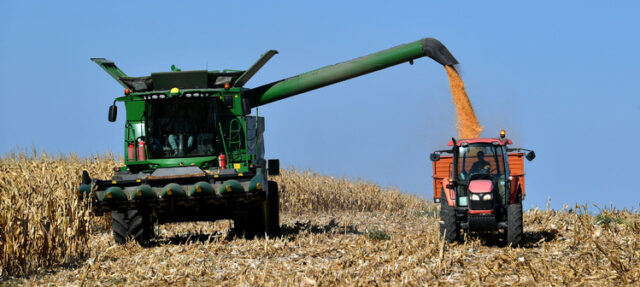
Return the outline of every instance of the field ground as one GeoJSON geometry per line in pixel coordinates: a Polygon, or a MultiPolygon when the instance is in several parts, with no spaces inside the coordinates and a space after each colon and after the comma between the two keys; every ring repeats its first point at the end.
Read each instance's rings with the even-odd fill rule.
{"type": "MultiPolygon", "coordinates": [[[[42,203],[51,201],[45,191],[29,190],[46,194],[41,199],[34,194],[27,198],[15,195],[18,188],[29,189],[28,183],[19,182],[17,172],[7,166],[16,164],[4,157],[2,181],[16,188],[0,190],[0,220],[3,278],[0,285],[79,286],[156,286],[160,285],[183,286],[327,286],[344,285],[375,286],[468,285],[472,286],[503,285],[631,286],[639,284],[640,272],[640,215],[636,212],[604,210],[593,216],[582,207],[557,211],[530,210],[524,215],[525,239],[522,247],[504,247],[500,241],[488,237],[470,236],[463,242],[448,244],[439,238],[437,207],[425,200],[368,183],[317,175],[311,172],[285,171],[277,180],[282,187],[283,235],[277,238],[247,240],[230,237],[232,222],[224,220],[213,223],[190,223],[163,225],[158,228],[159,237],[151,247],[143,248],[132,242],[123,246],[114,245],[107,219],[89,217],[81,208],[73,209],[62,203],[44,213],[42,203]],[[67,219],[53,221],[54,211],[62,208],[67,219]],[[71,227],[80,228],[85,232],[72,232],[71,227]],[[52,223],[38,226],[36,220],[52,223]],[[19,217],[36,212],[39,216],[19,217]],[[47,231],[40,234],[38,227],[47,231]],[[80,215],[70,217],[69,212],[80,215]]],[[[93,164],[92,160],[26,158],[20,169],[34,173],[42,172],[50,176],[39,187],[48,186],[51,192],[64,193],[57,201],[74,194],[66,188],[75,184],[76,178],[62,178],[49,170],[75,165],[74,172],[93,164]]],[[[89,166],[96,172],[109,169],[101,166],[89,166]]]]}

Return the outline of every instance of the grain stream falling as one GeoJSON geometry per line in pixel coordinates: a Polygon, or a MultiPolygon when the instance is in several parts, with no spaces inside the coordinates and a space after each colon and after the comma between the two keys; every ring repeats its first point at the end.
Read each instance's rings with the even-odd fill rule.
{"type": "Polygon", "coordinates": [[[460,138],[478,138],[483,129],[476,116],[465,89],[464,83],[454,67],[446,65],[445,67],[448,77],[452,94],[453,101],[456,108],[458,136],[460,138]]]}

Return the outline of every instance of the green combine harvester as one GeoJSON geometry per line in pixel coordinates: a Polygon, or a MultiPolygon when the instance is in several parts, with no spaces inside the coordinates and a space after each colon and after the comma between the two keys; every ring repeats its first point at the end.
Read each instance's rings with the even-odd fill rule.
{"type": "Polygon", "coordinates": [[[182,71],[172,66],[172,72],[155,72],[149,76],[129,77],[111,61],[100,57],[90,59],[101,67],[124,87],[124,95],[117,98],[109,109],[108,121],[115,122],[117,113],[116,102],[123,102],[126,109],[126,117],[124,137],[125,165],[116,169],[112,179],[105,180],[93,178],[84,170],[78,196],[90,198],[91,208],[96,215],[111,213],[114,239],[120,245],[132,238],[143,245],[154,237],[154,224],[225,219],[233,219],[235,235],[249,237],[266,235],[275,237],[280,232],[278,184],[268,178],[279,174],[279,161],[275,159],[265,160],[263,134],[265,127],[264,118],[250,115],[253,108],[405,62],[413,63],[414,59],[427,56],[444,65],[454,65],[458,62],[438,40],[430,38],[420,40],[254,88],[244,88],[245,83],[278,51],[271,50],[262,55],[258,61],[246,71],[229,70],[215,71],[198,70],[182,71]]]}

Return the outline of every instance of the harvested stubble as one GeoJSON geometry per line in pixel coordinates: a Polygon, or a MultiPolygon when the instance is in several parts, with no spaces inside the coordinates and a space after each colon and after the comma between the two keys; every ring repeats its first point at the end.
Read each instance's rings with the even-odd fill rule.
{"type": "Polygon", "coordinates": [[[160,237],[156,246],[144,249],[134,243],[123,246],[114,246],[110,232],[97,232],[89,236],[86,247],[89,253],[86,259],[71,268],[57,268],[54,272],[5,281],[9,284],[90,286],[105,285],[252,286],[256,285],[283,286],[386,285],[468,285],[473,286],[496,285],[592,286],[601,285],[635,285],[640,275],[640,215],[636,212],[605,210],[592,217],[582,206],[574,210],[550,211],[530,210],[525,215],[524,247],[507,248],[478,237],[470,237],[464,243],[447,244],[438,237],[438,218],[432,216],[435,204],[366,183],[356,183],[315,174],[310,172],[283,171],[283,175],[277,179],[283,191],[283,236],[278,238],[247,240],[229,238],[230,221],[163,225],[159,231],[160,237]],[[371,232],[382,232],[390,236],[382,240],[370,237],[371,232]],[[376,205],[377,200],[396,202],[388,205],[376,205]],[[375,200],[366,200],[367,195],[375,200]],[[350,188],[340,188],[341,184],[350,188]]]}

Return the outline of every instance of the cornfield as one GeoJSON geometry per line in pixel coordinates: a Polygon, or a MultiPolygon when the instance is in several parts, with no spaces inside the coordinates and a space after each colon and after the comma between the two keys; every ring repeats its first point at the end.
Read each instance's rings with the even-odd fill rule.
{"type": "Polygon", "coordinates": [[[505,247],[488,237],[469,235],[464,242],[449,244],[439,238],[437,206],[424,199],[363,181],[319,175],[309,171],[284,170],[276,180],[280,184],[283,236],[275,238],[248,240],[230,237],[232,222],[166,224],[159,227],[157,244],[145,249],[133,242],[123,246],[114,245],[107,216],[94,218],[75,197],[75,189],[80,179],[81,170],[88,169],[93,176],[108,178],[117,162],[111,154],[83,158],[23,152],[2,157],[0,163],[0,285],[99,286],[103,285],[254,286],[323,286],[346,285],[370,286],[465,285],[473,286],[496,285],[555,285],[582,286],[613,285],[631,286],[640,284],[640,216],[637,211],[606,209],[589,211],[586,206],[567,207],[560,211],[532,209],[524,214],[525,237],[522,247],[505,247]]]}

